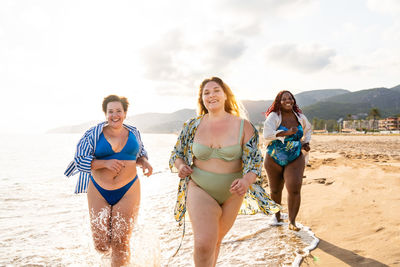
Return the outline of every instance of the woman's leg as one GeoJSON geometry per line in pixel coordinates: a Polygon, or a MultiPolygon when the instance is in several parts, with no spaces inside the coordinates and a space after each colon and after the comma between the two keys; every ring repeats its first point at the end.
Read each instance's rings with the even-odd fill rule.
{"type": "Polygon", "coordinates": [[[111,214],[111,207],[94,186],[92,182],[93,181],[89,181],[87,193],[89,211],[91,227],[93,238],[94,243],[96,250],[103,253],[108,252],[111,246],[111,220],[110,222],[111,214]]]}
{"type": "Polygon", "coordinates": [[[121,199],[121,200],[112,207],[111,220],[111,236],[112,258],[112,266],[124,266],[128,264],[130,260],[130,248],[129,244],[135,220],[136,220],[139,209],[140,201],[140,182],[138,178],[126,193],[121,199]]]}
{"type": "MultiPolygon", "coordinates": [[[[271,197],[276,203],[281,204],[282,196],[282,192],[284,185],[284,180],[283,178],[284,168],[278,164],[267,154],[266,153],[264,164],[267,173],[269,184],[271,197]]],[[[279,222],[281,221],[280,216],[280,212],[279,212],[275,214],[277,221],[279,222]]]]}
{"type": "Polygon", "coordinates": [[[219,224],[218,239],[217,241],[215,254],[214,261],[214,267],[216,264],[217,260],[220,249],[221,242],[225,235],[226,235],[233,225],[235,221],[243,201],[243,197],[236,195],[238,194],[234,194],[226,200],[222,205],[222,214],[219,220],[219,224]]]}
{"type": "Polygon", "coordinates": [[[218,240],[219,222],[222,212],[221,206],[206,192],[192,181],[190,181],[188,186],[187,207],[194,234],[194,262],[196,267],[209,267],[213,265],[214,261],[216,246],[218,240]]]}
{"type": "Polygon", "coordinates": [[[290,221],[289,227],[293,230],[300,230],[296,227],[295,220],[299,210],[301,199],[301,194],[302,179],[304,171],[305,166],[304,157],[302,153],[298,158],[286,166],[283,174],[288,195],[288,203],[289,223],[290,221]]]}

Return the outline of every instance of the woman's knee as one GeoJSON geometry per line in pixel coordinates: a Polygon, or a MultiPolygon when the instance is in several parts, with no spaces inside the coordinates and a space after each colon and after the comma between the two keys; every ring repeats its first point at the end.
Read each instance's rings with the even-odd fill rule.
{"type": "Polygon", "coordinates": [[[130,233],[131,232],[127,229],[122,230],[120,229],[113,229],[113,232],[111,238],[111,245],[113,249],[120,249],[124,250],[125,248],[129,247],[130,233]]]}
{"type": "Polygon", "coordinates": [[[290,186],[287,186],[287,191],[289,195],[296,196],[301,194],[301,184],[294,184],[290,186]]]}
{"type": "Polygon", "coordinates": [[[111,239],[110,232],[108,231],[102,231],[98,230],[93,232],[93,238],[95,249],[99,252],[103,253],[108,252],[111,246],[111,239]]]}
{"type": "Polygon", "coordinates": [[[203,255],[205,256],[209,255],[213,255],[214,252],[216,247],[217,241],[217,240],[202,238],[200,239],[195,240],[194,245],[195,250],[199,255],[203,255]]]}
{"type": "Polygon", "coordinates": [[[125,251],[129,249],[129,240],[123,240],[117,239],[119,240],[112,240],[111,245],[112,250],[115,251],[125,251]]]}
{"type": "Polygon", "coordinates": [[[270,187],[270,193],[276,195],[276,194],[280,194],[282,192],[282,188],[276,187],[270,187]]]}
{"type": "Polygon", "coordinates": [[[110,250],[111,244],[110,240],[94,240],[94,245],[97,252],[102,253],[106,253],[110,250]]]}

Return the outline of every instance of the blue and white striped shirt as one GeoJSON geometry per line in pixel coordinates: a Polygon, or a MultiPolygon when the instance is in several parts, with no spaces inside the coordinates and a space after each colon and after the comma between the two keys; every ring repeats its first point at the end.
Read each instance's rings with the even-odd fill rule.
{"type": "MultiPolygon", "coordinates": [[[[79,171],[79,178],[76,185],[75,189],[75,193],[86,193],[89,180],[91,173],[91,161],[95,158],[94,153],[96,148],[96,144],[106,122],[103,122],[87,130],[78,143],[77,148],[74,159],[68,166],[64,174],[69,177],[78,173],[79,171]]],[[[136,159],[143,156],[148,158],[147,152],[144,148],[140,135],[139,131],[135,127],[128,125],[124,124],[124,127],[134,134],[139,144],[139,149],[136,159]]]]}

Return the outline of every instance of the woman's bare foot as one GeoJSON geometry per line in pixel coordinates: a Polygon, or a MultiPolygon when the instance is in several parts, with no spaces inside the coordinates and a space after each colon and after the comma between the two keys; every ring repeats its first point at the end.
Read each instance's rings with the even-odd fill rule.
{"type": "Polygon", "coordinates": [[[275,213],[275,217],[277,222],[280,223],[285,221],[281,218],[281,216],[280,212],[276,212],[278,213],[275,213]]]}
{"type": "Polygon", "coordinates": [[[294,224],[290,223],[289,224],[288,228],[291,230],[295,231],[299,231],[301,229],[294,224]]]}

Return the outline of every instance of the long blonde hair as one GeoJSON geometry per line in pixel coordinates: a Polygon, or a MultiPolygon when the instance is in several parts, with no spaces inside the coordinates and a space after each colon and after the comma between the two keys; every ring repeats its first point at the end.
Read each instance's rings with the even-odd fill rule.
{"type": "Polygon", "coordinates": [[[225,111],[233,115],[247,119],[247,113],[241,102],[237,100],[236,99],[232,91],[227,84],[223,82],[221,78],[215,77],[204,79],[200,85],[198,99],[198,111],[199,115],[204,115],[208,113],[208,111],[205,106],[202,99],[202,96],[205,85],[209,82],[215,82],[219,85],[220,85],[227,97],[224,107],[225,111]]]}

